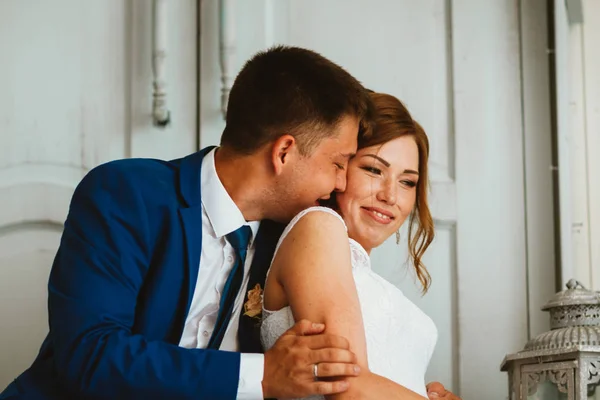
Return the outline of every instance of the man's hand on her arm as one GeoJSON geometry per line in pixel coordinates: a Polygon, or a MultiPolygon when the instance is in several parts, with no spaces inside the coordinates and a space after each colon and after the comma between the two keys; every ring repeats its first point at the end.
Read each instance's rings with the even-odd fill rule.
{"type": "Polygon", "coordinates": [[[323,324],[313,324],[307,320],[302,320],[280,337],[273,347],[265,353],[265,370],[262,384],[264,398],[300,398],[318,394],[325,395],[344,392],[348,389],[348,382],[345,378],[359,375],[359,368],[356,364],[356,357],[349,349],[349,344],[347,340],[339,336],[323,334],[325,328],[323,324]],[[327,378],[327,381],[315,380],[314,375],[314,364],[317,364],[319,378],[327,378]]]}

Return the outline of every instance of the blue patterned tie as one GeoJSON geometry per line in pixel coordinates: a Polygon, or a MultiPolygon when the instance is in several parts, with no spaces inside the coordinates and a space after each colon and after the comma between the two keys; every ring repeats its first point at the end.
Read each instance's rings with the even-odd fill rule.
{"type": "Polygon", "coordinates": [[[226,282],[222,293],[216,325],[208,345],[208,349],[219,349],[221,344],[233,311],[235,300],[240,289],[243,279],[244,266],[247,252],[247,249],[251,234],[250,226],[244,225],[226,236],[227,240],[235,250],[236,259],[233,267],[226,282]]]}

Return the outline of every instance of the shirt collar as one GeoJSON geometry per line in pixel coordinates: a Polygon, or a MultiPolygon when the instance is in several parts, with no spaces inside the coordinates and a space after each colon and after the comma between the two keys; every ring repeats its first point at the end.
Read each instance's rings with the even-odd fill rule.
{"type": "Polygon", "coordinates": [[[236,230],[242,226],[247,225],[251,228],[252,234],[250,245],[254,241],[261,221],[251,221],[247,222],[244,218],[242,213],[227,192],[219,178],[216,171],[214,155],[217,149],[212,149],[204,158],[202,162],[201,173],[201,190],[202,202],[208,218],[217,238],[222,237],[236,230]]]}

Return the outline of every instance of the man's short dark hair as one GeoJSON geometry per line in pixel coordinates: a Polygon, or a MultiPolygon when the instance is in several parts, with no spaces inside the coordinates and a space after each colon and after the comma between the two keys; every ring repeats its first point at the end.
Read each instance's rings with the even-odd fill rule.
{"type": "Polygon", "coordinates": [[[360,134],[368,134],[370,130],[373,106],[366,90],[357,80],[341,67],[317,53],[303,48],[284,46],[277,46],[268,50],[257,53],[244,66],[236,78],[230,93],[226,118],[226,125],[221,140],[221,145],[229,147],[240,153],[249,154],[284,134],[293,135],[297,140],[300,152],[306,155],[324,138],[332,136],[340,120],[346,116],[356,116],[360,122],[360,134]]]}

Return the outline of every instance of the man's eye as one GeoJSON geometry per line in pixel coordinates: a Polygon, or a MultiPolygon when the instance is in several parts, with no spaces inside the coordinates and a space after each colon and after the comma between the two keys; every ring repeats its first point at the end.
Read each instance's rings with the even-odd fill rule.
{"type": "Polygon", "coordinates": [[[336,162],[336,167],[341,170],[344,170],[345,168],[345,166],[341,164],[337,163],[336,162]]]}

